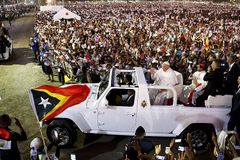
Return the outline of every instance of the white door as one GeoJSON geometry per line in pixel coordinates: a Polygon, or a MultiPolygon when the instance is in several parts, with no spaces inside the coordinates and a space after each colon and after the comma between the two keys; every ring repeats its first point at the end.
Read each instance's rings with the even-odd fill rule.
{"type": "Polygon", "coordinates": [[[126,105],[125,106],[124,101],[126,101],[127,91],[128,89],[112,88],[106,95],[102,100],[99,105],[98,112],[98,125],[99,129],[108,131],[117,132],[135,132],[136,119],[137,113],[136,115],[137,109],[137,98],[136,96],[138,95],[137,90],[136,88],[131,88],[132,91],[134,91],[134,100],[132,105],[126,105]],[[122,100],[121,104],[118,99],[121,95],[122,100]],[[117,104],[115,103],[117,100],[117,104]],[[119,96],[118,98],[116,97],[119,96]]]}

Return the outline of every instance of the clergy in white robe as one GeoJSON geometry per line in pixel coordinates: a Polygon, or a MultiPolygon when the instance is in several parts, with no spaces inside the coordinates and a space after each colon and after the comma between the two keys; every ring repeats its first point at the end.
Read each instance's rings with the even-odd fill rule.
{"type": "Polygon", "coordinates": [[[197,64],[197,71],[193,73],[192,78],[191,76],[192,82],[192,84],[185,87],[184,90],[184,103],[193,104],[195,104],[196,98],[200,95],[202,94],[204,88],[206,87],[207,83],[207,82],[203,80],[204,76],[205,76],[206,72],[204,69],[204,65],[203,64],[199,64],[198,66],[197,64]]]}
{"type": "MultiPolygon", "coordinates": [[[[153,76],[154,83],[155,85],[164,86],[173,87],[178,84],[178,80],[176,75],[174,71],[174,70],[171,69],[170,66],[169,62],[165,62],[162,64],[162,68],[156,71],[156,72],[153,76]]],[[[173,91],[163,90],[157,90],[153,91],[152,90],[152,94],[150,98],[151,102],[156,105],[163,104],[165,103],[166,98],[172,98],[172,93],[168,93],[173,91]]]]}

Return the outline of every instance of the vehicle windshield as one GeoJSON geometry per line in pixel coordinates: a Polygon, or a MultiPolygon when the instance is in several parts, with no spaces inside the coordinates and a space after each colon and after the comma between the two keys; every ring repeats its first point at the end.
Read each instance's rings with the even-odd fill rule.
{"type": "Polygon", "coordinates": [[[98,97],[96,98],[99,98],[105,90],[107,88],[109,81],[109,73],[110,72],[106,73],[105,77],[103,79],[100,83],[98,94],[98,97]]]}

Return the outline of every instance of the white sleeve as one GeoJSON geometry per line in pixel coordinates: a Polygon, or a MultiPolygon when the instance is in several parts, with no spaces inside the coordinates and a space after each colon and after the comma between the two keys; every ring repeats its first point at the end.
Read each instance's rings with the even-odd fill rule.
{"type": "Polygon", "coordinates": [[[170,75],[167,77],[169,77],[168,81],[164,82],[167,83],[164,85],[172,87],[176,85],[177,83],[178,85],[178,80],[176,74],[173,72],[168,74],[170,75]]]}
{"type": "Polygon", "coordinates": [[[176,75],[174,71],[172,74],[172,79],[171,77],[172,81],[172,85],[174,86],[179,83],[176,75]]]}

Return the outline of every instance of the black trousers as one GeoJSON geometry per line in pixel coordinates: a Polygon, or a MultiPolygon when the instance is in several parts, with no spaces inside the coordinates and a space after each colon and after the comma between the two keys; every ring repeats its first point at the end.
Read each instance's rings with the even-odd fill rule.
{"type": "Polygon", "coordinates": [[[58,77],[60,84],[61,82],[63,86],[65,83],[64,74],[61,70],[59,73],[58,71],[58,77]]]}
{"type": "Polygon", "coordinates": [[[229,122],[228,121],[228,126],[227,126],[229,131],[231,131],[235,129],[236,126],[237,132],[238,133],[240,133],[240,122],[239,118],[238,118],[231,116],[229,122]]]}
{"type": "Polygon", "coordinates": [[[206,101],[204,100],[208,100],[207,99],[210,94],[208,92],[204,92],[203,94],[199,96],[196,100],[196,107],[204,107],[205,106],[204,102],[206,101]]]}

